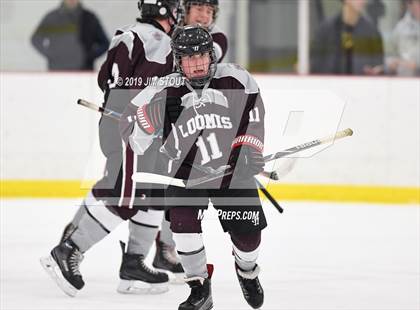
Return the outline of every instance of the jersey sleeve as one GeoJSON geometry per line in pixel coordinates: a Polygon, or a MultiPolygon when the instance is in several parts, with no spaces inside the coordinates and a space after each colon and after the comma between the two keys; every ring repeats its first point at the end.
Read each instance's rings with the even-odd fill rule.
{"type": "Polygon", "coordinates": [[[215,32],[217,33],[212,33],[212,37],[213,39],[216,56],[218,63],[222,62],[227,52],[228,48],[228,41],[226,35],[222,32],[215,32]]]}
{"type": "Polygon", "coordinates": [[[98,84],[102,91],[106,92],[114,88],[125,88],[124,83],[125,78],[132,76],[134,67],[133,58],[133,53],[135,42],[134,34],[130,31],[125,32],[117,31],[111,42],[106,59],[101,68],[98,75],[98,84]]]}
{"type": "Polygon", "coordinates": [[[235,110],[235,118],[238,122],[238,128],[236,136],[232,142],[232,149],[243,145],[247,145],[261,152],[264,150],[264,139],[265,131],[264,126],[265,110],[263,101],[258,87],[254,79],[249,73],[245,71],[249,80],[247,82],[247,88],[246,86],[244,97],[241,96],[240,102],[235,110]]]}
{"type": "Polygon", "coordinates": [[[135,97],[131,101],[126,107],[123,113],[119,124],[121,137],[127,144],[128,141],[136,154],[142,155],[152,143],[153,139],[157,137],[161,131],[162,128],[154,128],[154,130],[150,132],[144,129],[150,123],[157,124],[162,123],[160,127],[163,127],[163,121],[157,121],[157,118],[165,118],[166,91],[166,87],[164,83],[156,83],[145,88],[135,97]],[[146,109],[146,105],[153,106],[153,109],[146,109]],[[152,111],[152,113],[145,113],[148,111],[152,111]],[[163,115],[160,117],[157,115],[163,115]]]}

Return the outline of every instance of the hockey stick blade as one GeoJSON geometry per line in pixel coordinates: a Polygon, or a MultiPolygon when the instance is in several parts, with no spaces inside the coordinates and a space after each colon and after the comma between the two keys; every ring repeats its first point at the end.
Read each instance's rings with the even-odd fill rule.
{"type": "Polygon", "coordinates": [[[132,178],[133,181],[139,183],[145,183],[160,184],[164,185],[180,187],[184,188],[188,187],[189,188],[215,180],[222,178],[220,177],[231,175],[233,171],[226,171],[228,172],[214,174],[212,175],[207,175],[203,177],[193,179],[185,180],[158,174],[151,173],[139,172],[133,173],[132,178]]]}
{"type": "Polygon", "coordinates": [[[353,135],[353,130],[349,128],[346,129],[338,132],[334,135],[330,136],[304,143],[288,149],[269,155],[264,157],[264,160],[266,163],[273,160],[293,154],[319,145],[335,141],[336,140],[353,135]]]}

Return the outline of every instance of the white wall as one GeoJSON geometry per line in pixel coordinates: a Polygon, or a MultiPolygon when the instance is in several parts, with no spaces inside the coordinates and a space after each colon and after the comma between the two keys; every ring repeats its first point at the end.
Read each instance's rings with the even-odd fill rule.
{"type": "MultiPolygon", "coordinates": [[[[324,135],[326,123],[337,115],[326,112],[316,122],[312,121],[313,129],[296,136],[283,136],[287,119],[285,112],[291,101],[298,111],[305,104],[313,105],[319,111],[324,100],[312,95],[326,89],[345,103],[344,114],[336,122],[340,129],[351,127],[355,132],[353,137],[341,141],[310,158],[299,159],[294,169],[283,181],[298,183],[353,184],[419,186],[420,174],[419,160],[420,156],[420,79],[362,78],[311,77],[277,76],[256,76],[266,104],[266,154],[324,135]]],[[[97,116],[95,112],[76,105],[76,99],[83,98],[101,104],[101,95],[96,84],[96,76],[90,73],[82,74],[47,73],[38,74],[0,73],[1,119],[1,159],[0,170],[2,179],[79,179],[84,177],[87,165],[91,167],[93,175],[100,175],[101,171],[101,158],[96,139],[97,116]],[[86,164],[89,160],[96,163],[92,166],[86,164]]]]}
{"type": "MultiPolygon", "coordinates": [[[[258,78],[261,89],[281,88],[291,90],[325,89],[333,92],[345,101],[346,105],[341,121],[340,128],[352,127],[355,132],[354,136],[344,141],[337,141],[334,146],[318,154],[311,159],[300,159],[293,172],[284,179],[289,182],[296,182],[352,184],[418,186],[420,182],[420,79],[369,78],[307,77],[308,78],[263,76],[258,78]]],[[[266,102],[269,110],[276,110],[275,104],[279,104],[280,99],[268,98],[266,102]]],[[[273,122],[268,120],[269,126],[273,126],[273,122]]],[[[319,124],[325,121],[321,118],[319,124]]]]}

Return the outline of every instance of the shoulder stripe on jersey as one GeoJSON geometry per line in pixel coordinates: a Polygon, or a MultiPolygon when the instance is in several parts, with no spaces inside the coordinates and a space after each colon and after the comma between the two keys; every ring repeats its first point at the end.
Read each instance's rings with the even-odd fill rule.
{"type": "Polygon", "coordinates": [[[166,64],[167,58],[172,52],[171,48],[170,43],[171,38],[164,32],[149,24],[143,23],[139,23],[131,29],[139,38],[143,44],[146,59],[150,62],[156,62],[162,64],[166,64]]]}
{"type": "Polygon", "coordinates": [[[110,50],[114,48],[120,44],[120,43],[124,43],[125,44],[127,48],[129,53],[128,55],[130,60],[132,60],[132,55],[134,43],[134,34],[131,32],[124,32],[124,33],[114,36],[111,41],[109,49],[110,50]]]}
{"type": "Polygon", "coordinates": [[[245,93],[250,94],[255,94],[259,92],[259,88],[255,80],[248,71],[236,64],[229,64],[223,63],[217,65],[217,69],[214,77],[219,78],[230,77],[235,79],[242,84],[245,90],[245,93]]]}

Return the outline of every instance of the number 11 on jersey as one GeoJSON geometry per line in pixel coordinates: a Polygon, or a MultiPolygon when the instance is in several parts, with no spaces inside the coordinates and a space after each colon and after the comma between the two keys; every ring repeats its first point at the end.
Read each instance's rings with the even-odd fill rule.
{"type": "Polygon", "coordinates": [[[201,153],[202,157],[201,165],[204,165],[208,163],[212,160],[220,158],[224,155],[222,153],[220,150],[218,143],[217,138],[215,133],[210,133],[210,134],[206,139],[210,147],[211,155],[210,155],[206,144],[202,136],[199,137],[196,143],[196,144],[199,149],[201,153]]]}

